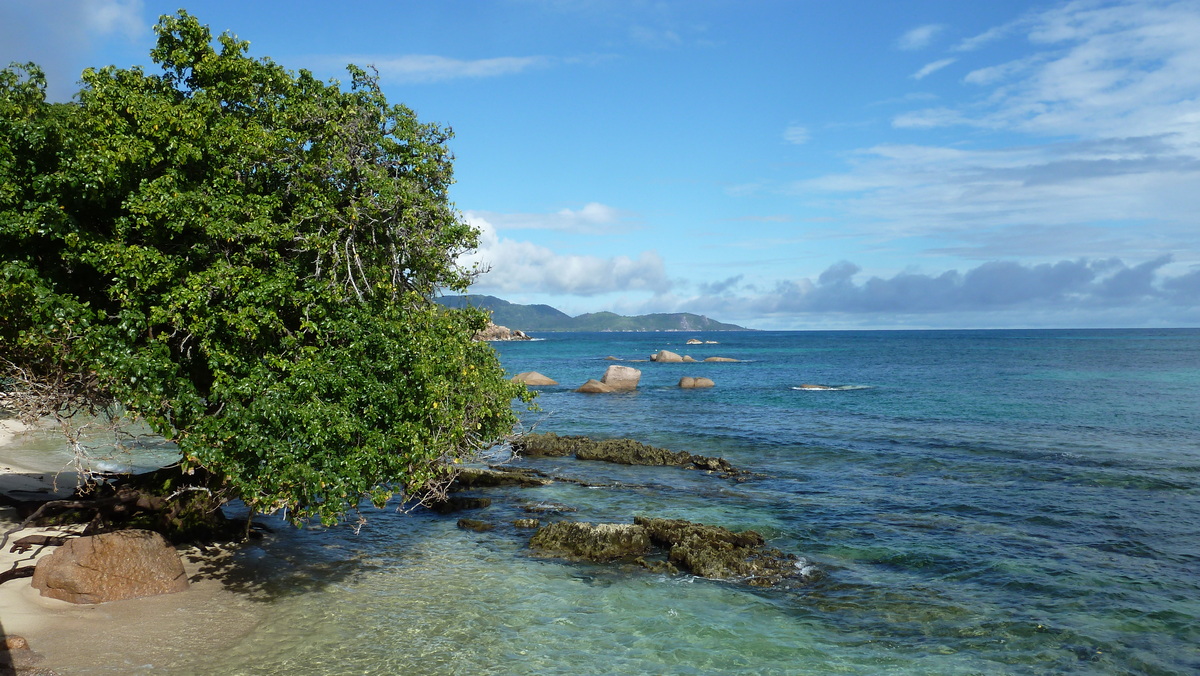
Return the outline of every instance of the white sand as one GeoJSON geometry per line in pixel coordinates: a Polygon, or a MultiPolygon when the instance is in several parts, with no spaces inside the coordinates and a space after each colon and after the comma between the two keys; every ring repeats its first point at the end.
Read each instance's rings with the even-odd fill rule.
{"type": "MultiPolygon", "coordinates": [[[[192,584],[188,590],[174,594],[93,605],[79,605],[43,597],[30,585],[30,578],[19,578],[0,584],[0,635],[22,635],[44,659],[36,666],[53,670],[62,676],[81,673],[99,674],[156,673],[172,669],[204,673],[205,656],[231,645],[255,628],[264,606],[230,590],[210,572],[228,552],[211,549],[207,554],[191,549],[180,552],[192,584]]],[[[24,452],[21,463],[10,462],[11,456],[20,450],[22,426],[11,419],[0,421],[0,492],[20,497],[71,494],[75,477],[57,474],[59,490],[55,491],[55,467],[34,467],[24,452]]],[[[7,570],[16,562],[26,566],[53,551],[54,547],[38,547],[25,553],[12,552],[12,541],[31,533],[62,535],[61,529],[28,529],[12,536],[0,555],[0,570],[7,570]]],[[[7,530],[16,525],[14,510],[0,508],[0,529],[7,530]]]]}

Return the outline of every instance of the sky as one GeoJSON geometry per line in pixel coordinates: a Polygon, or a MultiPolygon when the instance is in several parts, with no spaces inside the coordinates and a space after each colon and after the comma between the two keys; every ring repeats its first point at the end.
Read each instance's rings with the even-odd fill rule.
{"type": "Polygon", "coordinates": [[[692,312],[758,329],[1200,327],[1200,0],[1030,2],[1023,0],[789,0],[629,0],[357,1],[0,0],[0,63],[35,61],[48,72],[50,98],[69,101],[84,67],[106,65],[155,67],[149,60],[157,17],[183,6],[213,30],[251,41],[250,55],[346,82],[346,63],[377,67],[388,101],[411,106],[421,119],[453,127],[456,183],[450,195],[465,219],[481,230],[481,246],[462,261],[489,266],[471,290],[519,303],[547,303],[572,315],[605,310],[626,314],[692,312]]]}

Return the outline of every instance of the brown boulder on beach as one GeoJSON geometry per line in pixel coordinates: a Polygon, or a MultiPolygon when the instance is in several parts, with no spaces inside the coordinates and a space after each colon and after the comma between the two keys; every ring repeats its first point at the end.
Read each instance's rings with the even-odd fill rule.
{"type": "Polygon", "coordinates": [[[37,563],[31,585],[45,596],[79,604],[92,604],[182,591],[188,588],[189,581],[178,553],[159,533],[145,530],[129,529],[68,540],[63,546],[37,563]]]}

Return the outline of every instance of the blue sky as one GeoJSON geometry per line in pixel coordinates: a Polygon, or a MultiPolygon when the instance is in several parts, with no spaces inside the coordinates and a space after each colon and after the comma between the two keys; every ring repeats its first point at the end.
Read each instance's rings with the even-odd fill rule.
{"type": "MultiPolygon", "coordinates": [[[[227,30],[251,42],[251,54],[339,79],[347,62],[377,66],[389,98],[455,130],[456,205],[482,232],[482,247],[466,261],[491,265],[472,290],[523,303],[548,303],[571,314],[607,309],[626,314],[686,310],[761,329],[1200,326],[1200,0],[1038,2],[977,0],[824,2],[505,0],[490,2],[241,2],[190,2],[184,6],[217,33],[227,30]]],[[[148,64],[153,22],[182,3],[150,0],[0,1],[0,62],[35,60],[49,72],[52,97],[67,100],[84,66],[148,64]]]]}

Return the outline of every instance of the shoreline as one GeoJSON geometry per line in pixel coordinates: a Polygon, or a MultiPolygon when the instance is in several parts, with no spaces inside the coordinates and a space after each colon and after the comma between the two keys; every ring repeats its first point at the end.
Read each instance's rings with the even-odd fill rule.
{"type": "MultiPolygon", "coordinates": [[[[51,670],[63,676],[75,673],[154,673],[175,667],[201,666],[205,655],[228,648],[257,627],[265,608],[253,600],[228,588],[219,573],[235,549],[235,545],[177,548],[191,584],[187,590],[171,594],[97,604],[75,604],[41,596],[27,576],[0,583],[0,640],[8,636],[22,636],[40,659],[34,667],[51,670]]],[[[0,493],[20,500],[70,494],[74,488],[74,474],[29,461],[28,454],[21,452],[21,435],[29,428],[12,419],[0,419],[0,493]]],[[[16,563],[27,565],[52,552],[54,547],[37,547],[27,553],[12,553],[12,541],[33,533],[60,534],[71,527],[25,529],[12,535],[0,555],[0,570],[7,570],[16,563]]],[[[17,525],[13,508],[0,506],[0,529],[7,530],[17,525]]]]}

